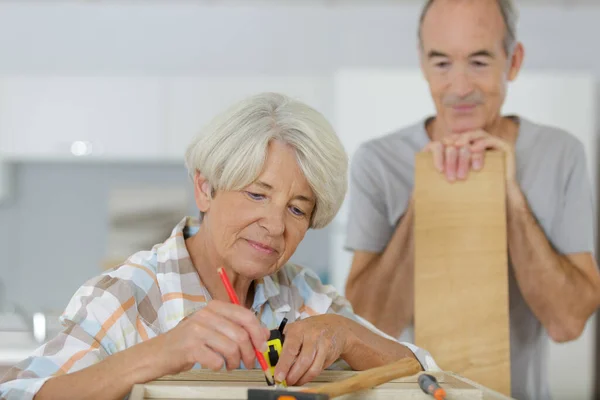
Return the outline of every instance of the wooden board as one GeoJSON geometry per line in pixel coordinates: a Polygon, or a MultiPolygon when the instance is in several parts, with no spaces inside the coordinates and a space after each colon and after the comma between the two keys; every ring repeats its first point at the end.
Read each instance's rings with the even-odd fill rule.
{"type": "MultiPolygon", "coordinates": [[[[144,384],[135,385],[130,395],[129,400],[140,400],[149,399],[162,400],[185,399],[225,399],[230,400],[247,399],[247,388],[254,388],[269,389],[261,378],[262,372],[257,370],[248,371],[216,372],[205,370],[195,370],[190,372],[173,376],[169,376],[144,384]]],[[[338,397],[341,400],[391,400],[416,399],[427,400],[432,398],[420,391],[417,383],[418,375],[400,378],[372,389],[338,397]]],[[[454,373],[448,372],[432,372],[447,392],[449,400],[457,399],[466,400],[510,400],[510,398],[482,386],[454,373]]],[[[357,373],[350,371],[325,371],[312,382],[303,387],[309,387],[350,377],[357,373]]],[[[290,387],[290,391],[301,390],[297,387],[290,387]]]]}
{"type": "Polygon", "coordinates": [[[471,172],[468,180],[450,183],[434,167],[431,153],[421,153],[416,155],[415,176],[415,344],[430,351],[442,370],[451,370],[504,394],[511,395],[510,371],[508,261],[506,229],[504,156],[495,152],[488,152],[483,171],[471,172]]]}

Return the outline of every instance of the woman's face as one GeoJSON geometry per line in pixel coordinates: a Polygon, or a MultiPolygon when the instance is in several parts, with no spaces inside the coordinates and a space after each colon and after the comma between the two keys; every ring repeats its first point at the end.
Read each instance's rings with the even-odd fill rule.
{"type": "Polygon", "coordinates": [[[196,199],[200,210],[205,212],[202,224],[207,234],[209,248],[214,252],[218,263],[227,265],[235,272],[249,279],[258,279],[275,272],[287,262],[308,230],[316,199],[308,182],[297,163],[294,151],[290,146],[277,141],[271,141],[263,170],[255,182],[240,191],[218,191],[211,199],[202,189],[202,182],[196,181],[196,199]]]}

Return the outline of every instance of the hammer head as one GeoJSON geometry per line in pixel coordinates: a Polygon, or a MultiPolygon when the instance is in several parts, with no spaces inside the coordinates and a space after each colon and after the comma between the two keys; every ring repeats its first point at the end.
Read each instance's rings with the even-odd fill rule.
{"type": "Polygon", "coordinates": [[[248,389],[248,400],[329,400],[329,396],[325,394],[321,394],[278,390],[250,389],[248,389]]]}

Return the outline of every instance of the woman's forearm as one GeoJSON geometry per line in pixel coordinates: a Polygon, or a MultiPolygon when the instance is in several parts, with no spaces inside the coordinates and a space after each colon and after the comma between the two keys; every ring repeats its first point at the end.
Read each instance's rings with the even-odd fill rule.
{"type": "Polygon", "coordinates": [[[364,370],[388,364],[403,358],[416,358],[414,354],[408,348],[397,342],[386,338],[373,332],[364,326],[356,322],[346,318],[344,322],[347,325],[348,333],[345,349],[341,357],[354,370],[364,370]]]}
{"type": "Polygon", "coordinates": [[[159,363],[161,342],[163,339],[162,335],[112,355],[98,363],[76,372],[54,377],[45,382],[35,397],[36,400],[75,398],[80,399],[122,399],[130,392],[133,385],[149,381],[163,375],[160,361],[159,363]]]}

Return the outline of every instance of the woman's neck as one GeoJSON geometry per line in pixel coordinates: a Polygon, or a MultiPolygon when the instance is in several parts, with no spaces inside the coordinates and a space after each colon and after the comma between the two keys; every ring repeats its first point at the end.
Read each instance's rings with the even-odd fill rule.
{"type": "Polygon", "coordinates": [[[217,272],[218,267],[223,267],[239,299],[241,305],[247,308],[251,308],[254,296],[254,289],[253,280],[245,278],[237,273],[219,257],[209,235],[205,231],[201,225],[199,231],[193,236],[185,240],[186,246],[192,262],[199,275],[201,281],[208,291],[213,299],[230,302],[227,292],[217,272]]]}

